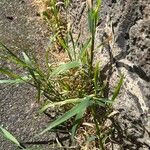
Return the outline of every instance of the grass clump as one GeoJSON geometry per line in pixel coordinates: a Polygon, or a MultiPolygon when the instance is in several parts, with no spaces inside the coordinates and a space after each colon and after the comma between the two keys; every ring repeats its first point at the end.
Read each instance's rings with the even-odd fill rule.
{"type": "MultiPolygon", "coordinates": [[[[5,58],[27,71],[29,73],[25,76],[22,76],[13,72],[7,68],[0,68],[0,72],[10,77],[10,79],[6,80],[0,80],[0,83],[21,83],[25,82],[33,86],[37,89],[38,101],[42,106],[40,110],[41,113],[46,111],[51,108],[56,108],[63,107],[64,113],[58,118],[47,126],[38,136],[42,135],[46,132],[60,125],[69,120],[71,121],[72,126],[71,133],[71,137],[72,141],[84,139],[84,146],[88,147],[89,143],[94,143],[94,147],[104,150],[106,145],[109,141],[109,137],[112,132],[113,128],[109,127],[106,127],[106,122],[109,116],[113,110],[112,107],[112,103],[116,98],[120,90],[123,81],[123,77],[122,75],[111,98],[105,97],[104,92],[107,87],[101,76],[100,61],[94,62],[95,40],[96,26],[98,22],[99,18],[98,14],[101,4],[101,0],[97,0],[96,4],[94,5],[92,0],[88,2],[89,7],[88,12],[88,16],[90,36],[88,40],[84,43],[81,49],[77,50],[78,40],[73,39],[73,36],[70,28],[67,29],[66,37],[57,36],[58,33],[56,32],[51,39],[51,43],[53,44],[55,40],[58,40],[60,45],[64,49],[66,54],[67,60],[66,62],[57,63],[49,64],[49,51],[46,52],[46,71],[42,70],[42,69],[35,60],[31,59],[25,52],[22,52],[23,59],[19,57],[11,50],[1,43],[1,47],[7,52],[7,56],[5,58]],[[42,94],[46,99],[41,99],[42,94]],[[83,130],[86,136],[82,136],[83,130]],[[71,42],[67,42],[69,38],[71,42]]],[[[56,6],[56,2],[57,1],[53,0],[51,4],[53,9],[53,16],[55,21],[52,26],[59,26],[61,21],[59,17],[59,12],[56,6]]]]}

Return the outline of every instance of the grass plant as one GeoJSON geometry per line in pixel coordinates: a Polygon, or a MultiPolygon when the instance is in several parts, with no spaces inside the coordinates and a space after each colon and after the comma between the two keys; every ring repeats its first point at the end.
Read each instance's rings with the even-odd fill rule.
{"type": "MultiPolygon", "coordinates": [[[[46,71],[41,68],[36,61],[32,59],[24,52],[22,52],[22,57],[20,57],[2,43],[1,44],[1,48],[8,54],[0,57],[7,60],[20,67],[27,72],[24,76],[15,73],[8,68],[0,67],[0,73],[6,75],[10,79],[0,80],[0,84],[14,84],[25,83],[29,84],[37,89],[37,100],[41,105],[40,113],[46,112],[49,108],[56,108],[63,107],[65,113],[49,124],[46,129],[45,129],[36,136],[41,136],[45,133],[71,119],[72,126],[71,133],[71,138],[73,142],[79,135],[78,131],[80,131],[82,126],[86,124],[85,130],[87,129],[86,133],[89,135],[83,143],[89,143],[94,141],[94,146],[102,150],[105,150],[105,146],[109,141],[109,137],[112,131],[112,128],[105,128],[105,124],[109,116],[113,110],[112,105],[114,101],[119,93],[123,80],[123,76],[121,76],[111,98],[105,97],[104,95],[104,91],[107,87],[104,83],[100,73],[100,61],[94,62],[95,40],[96,26],[98,22],[99,18],[99,9],[101,5],[101,0],[97,0],[96,4],[94,5],[92,0],[88,0],[88,17],[90,36],[88,40],[84,43],[81,49],[77,50],[78,39],[74,39],[70,28],[67,32],[66,37],[57,36],[57,32],[51,39],[51,45],[57,39],[65,51],[68,61],[66,62],[56,63],[50,64],[48,54],[49,56],[49,51],[46,52],[46,71]],[[41,99],[41,95],[45,97],[45,100],[41,99]],[[72,45],[68,42],[70,38],[70,40],[72,45]]],[[[55,19],[54,25],[59,25],[59,13],[56,6],[56,1],[54,0],[51,3],[53,7],[53,16],[55,19]]],[[[16,139],[15,140],[10,134],[8,139],[9,139],[19,146],[20,146],[16,139]]],[[[8,132],[1,128],[2,133],[8,137],[8,132]]]]}

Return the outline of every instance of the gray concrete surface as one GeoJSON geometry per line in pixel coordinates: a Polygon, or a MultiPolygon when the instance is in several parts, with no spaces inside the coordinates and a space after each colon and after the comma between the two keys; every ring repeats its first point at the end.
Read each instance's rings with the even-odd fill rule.
{"type": "MultiPolygon", "coordinates": [[[[42,5],[41,1],[25,0],[0,0],[0,41],[19,54],[21,50],[25,49],[29,52],[35,53],[36,56],[41,60],[43,59],[46,46],[48,42],[50,33],[49,32],[48,27],[41,17],[39,15],[42,5]]],[[[27,85],[0,85],[0,125],[2,125],[12,133],[22,142],[26,142],[33,141],[32,137],[37,133],[43,129],[49,121],[50,121],[48,117],[42,115],[40,116],[37,115],[38,106],[35,101],[36,101],[36,94],[34,89],[27,85]]],[[[16,147],[8,142],[7,142],[0,136],[0,150],[16,150],[16,147]]],[[[45,141],[55,139],[54,134],[48,134],[40,138],[34,140],[37,141],[45,141]]],[[[50,149],[48,148],[43,144],[44,149],[50,149]]],[[[30,147],[33,145],[29,145],[26,147],[30,147]]],[[[1,74],[0,78],[2,78],[1,74]]]]}

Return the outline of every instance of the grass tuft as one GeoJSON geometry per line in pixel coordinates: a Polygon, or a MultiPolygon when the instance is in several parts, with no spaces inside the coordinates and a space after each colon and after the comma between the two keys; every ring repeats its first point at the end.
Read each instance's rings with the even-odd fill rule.
{"type": "MultiPolygon", "coordinates": [[[[104,150],[106,145],[110,140],[109,139],[113,129],[112,127],[106,127],[106,123],[109,118],[109,115],[113,112],[112,105],[114,101],[118,95],[122,85],[123,81],[123,76],[121,76],[117,86],[113,94],[111,99],[104,96],[104,91],[108,90],[104,83],[100,73],[101,72],[100,61],[94,62],[95,42],[96,25],[99,19],[98,13],[101,5],[101,0],[97,0],[97,3],[94,5],[92,0],[87,2],[89,6],[88,11],[88,20],[89,24],[90,36],[80,50],[77,46],[78,40],[73,39],[72,31],[69,29],[65,35],[66,36],[62,36],[61,31],[61,26],[64,25],[62,21],[58,6],[61,4],[56,1],[57,0],[47,1],[47,2],[50,7],[51,17],[47,11],[42,13],[47,19],[52,27],[54,33],[51,39],[51,46],[55,45],[54,41],[58,41],[60,45],[63,49],[67,56],[67,61],[57,63],[49,64],[49,50],[46,51],[45,60],[47,67],[45,71],[37,65],[38,63],[34,60],[29,57],[24,51],[21,58],[12,52],[8,47],[1,43],[1,48],[7,53],[7,57],[12,64],[20,67],[28,72],[28,75],[23,76],[19,74],[14,73],[7,68],[0,68],[0,73],[6,75],[10,79],[0,80],[0,84],[10,84],[27,83],[33,86],[37,89],[38,101],[41,105],[40,113],[46,112],[49,108],[58,108],[62,107],[64,111],[63,115],[57,118],[52,122],[41,132],[36,136],[42,136],[43,134],[64,123],[71,120],[72,128],[70,132],[72,141],[76,141],[80,143],[83,147],[87,148],[91,145],[102,150],[104,150]],[[44,96],[46,100],[42,100],[40,96],[44,96]],[[68,42],[69,40],[71,44],[68,42]],[[59,29],[60,31],[56,30],[59,29]]],[[[19,146],[20,146],[16,139],[5,131],[2,127],[1,129],[5,135],[9,136],[9,139],[19,146]]],[[[61,3],[63,3],[65,9],[68,5],[68,0],[61,3]]]]}

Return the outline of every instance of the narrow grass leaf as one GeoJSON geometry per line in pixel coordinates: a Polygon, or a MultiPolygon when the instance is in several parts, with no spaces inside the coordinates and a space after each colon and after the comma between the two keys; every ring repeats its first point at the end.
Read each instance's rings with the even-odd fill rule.
{"type": "Polygon", "coordinates": [[[0,73],[1,73],[15,79],[21,79],[21,77],[20,76],[13,73],[6,68],[0,68],[0,73]]]}
{"type": "Polygon", "coordinates": [[[7,139],[12,142],[19,147],[21,147],[20,143],[18,141],[12,134],[2,127],[0,127],[0,131],[1,135],[2,135],[7,139]]]}
{"type": "Polygon", "coordinates": [[[38,83],[37,90],[37,102],[40,102],[41,96],[41,83],[38,83]]]}
{"type": "Polygon", "coordinates": [[[94,104],[104,107],[106,106],[104,102],[98,100],[94,102],[94,104]]]}
{"type": "Polygon", "coordinates": [[[79,32],[77,38],[75,42],[75,45],[78,45],[81,34],[81,32],[79,32]]]}
{"type": "Polygon", "coordinates": [[[10,58],[9,56],[8,59],[18,64],[18,65],[25,66],[26,66],[26,63],[20,59],[17,55],[12,52],[12,50],[11,50],[2,43],[0,41],[0,45],[10,54],[10,58]]]}
{"type": "Polygon", "coordinates": [[[81,120],[83,117],[86,110],[86,106],[85,108],[78,112],[75,118],[74,124],[71,130],[71,137],[72,141],[73,141],[78,127],[81,122],[81,120]]]}
{"type": "Polygon", "coordinates": [[[93,14],[94,16],[95,22],[95,26],[97,24],[98,18],[99,15],[98,15],[101,4],[101,0],[97,0],[97,4],[93,14]]]}
{"type": "Polygon", "coordinates": [[[98,87],[98,81],[99,83],[98,79],[99,81],[99,76],[100,72],[99,61],[98,63],[97,61],[96,66],[94,70],[94,85],[96,93],[97,93],[98,87]]]}
{"type": "Polygon", "coordinates": [[[88,12],[88,21],[89,27],[91,34],[93,31],[93,26],[94,28],[93,23],[94,23],[93,20],[93,7],[89,7],[88,12]]]}
{"type": "Polygon", "coordinates": [[[60,106],[58,107],[68,104],[78,103],[84,100],[82,99],[77,98],[75,99],[69,99],[62,101],[58,102],[50,103],[46,105],[40,109],[40,113],[44,112],[45,110],[51,107],[55,107],[60,106]]]}
{"type": "Polygon", "coordinates": [[[47,68],[46,78],[48,79],[51,71],[52,71],[52,66],[49,62],[49,54],[50,52],[48,48],[47,49],[45,55],[46,68],[47,68]]]}
{"type": "Polygon", "coordinates": [[[30,59],[25,52],[22,52],[26,65],[27,64],[31,66],[32,64],[31,60],[30,59]]]}
{"type": "Polygon", "coordinates": [[[103,107],[104,107],[108,104],[112,104],[112,101],[108,99],[104,98],[101,98],[93,97],[93,101],[94,99],[93,103],[95,104],[95,103],[103,107]]]}
{"type": "Polygon", "coordinates": [[[91,39],[92,38],[88,39],[81,49],[80,52],[80,56],[82,57],[87,49],[89,48],[91,40],[91,39]]]}
{"type": "Polygon", "coordinates": [[[27,67],[30,73],[33,77],[34,79],[35,77],[35,72],[39,74],[41,76],[39,77],[44,77],[44,73],[42,71],[39,67],[37,63],[35,64],[33,64],[33,63],[29,57],[25,52],[22,52],[24,59],[24,60],[27,65],[27,67]],[[33,66],[34,66],[34,67],[33,68],[33,66]]]}
{"type": "Polygon", "coordinates": [[[71,41],[73,48],[73,52],[74,60],[76,60],[76,50],[75,52],[76,48],[76,47],[73,36],[71,31],[69,31],[69,36],[70,34],[71,41]]]}
{"type": "Polygon", "coordinates": [[[24,81],[19,79],[15,79],[17,80],[0,80],[0,84],[15,84],[24,83],[24,81]]]}
{"type": "Polygon", "coordinates": [[[82,102],[75,106],[71,109],[65,113],[60,117],[50,124],[46,129],[42,131],[39,135],[41,135],[55,127],[66,121],[77,114],[77,113],[86,108],[90,105],[90,97],[86,97],[82,102]]]}
{"type": "Polygon", "coordinates": [[[68,55],[70,60],[72,61],[74,59],[72,57],[73,55],[70,50],[67,44],[67,42],[66,42],[62,39],[58,37],[59,42],[64,49],[66,51],[68,55]]]}
{"type": "MultiPolygon", "coordinates": [[[[29,81],[33,79],[31,75],[27,76],[20,77],[22,76],[20,76],[16,79],[0,80],[0,84],[8,84],[6,83],[11,84],[15,84],[24,83],[29,81]]],[[[15,76],[11,76],[9,77],[13,77],[15,76]]]]}
{"type": "Polygon", "coordinates": [[[89,60],[88,49],[90,45],[91,47],[91,38],[88,40],[87,41],[84,45],[82,49],[80,50],[79,59],[79,61],[80,59],[82,63],[85,64],[89,64],[89,60]]]}
{"type": "Polygon", "coordinates": [[[118,95],[120,91],[121,87],[123,83],[124,75],[121,75],[121,77],[119,81],[117,86],[116,87],[113,95],[111,99],[111,101],[114,101],[118,95]]]}
{"type": "Polygon", "coordinates": [[[50,77],[53,77],[65,72],[71,69],[73,69],[79,67],[80,67],[80,63],[76,61],[72,61],[74,62],[69,62],[61,65],[54,70],[51,74],[50,77]]]}
{"type": "Polygon", "coordinates": [[[59,81],[59,83],[61,86],[64,92],[65,91],[70,91],[71,90],[71,86],[66,82],[63,81],[63,79],[59,81]]]}

